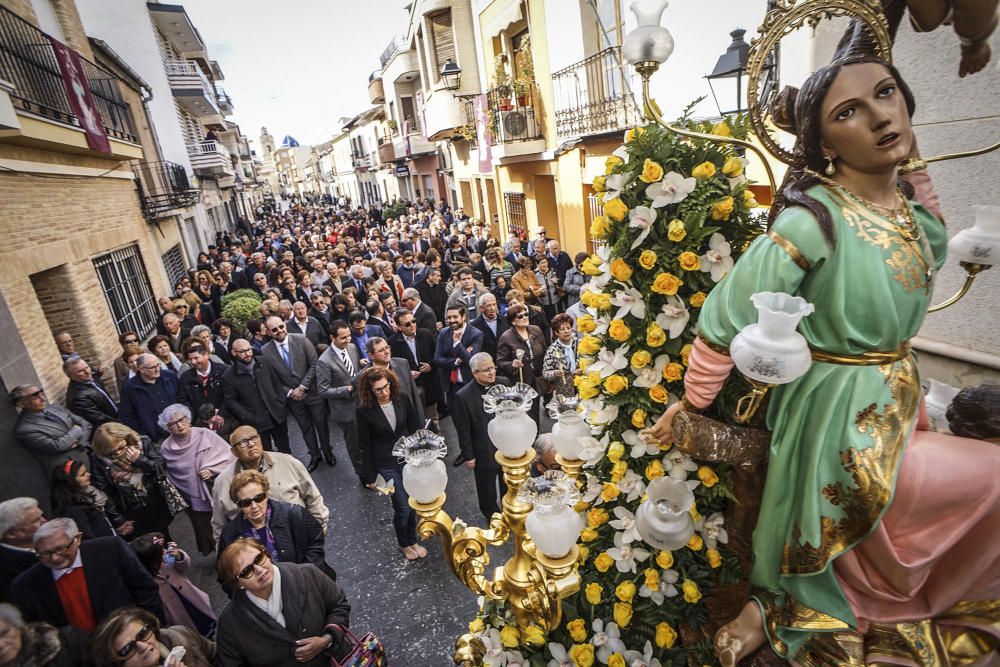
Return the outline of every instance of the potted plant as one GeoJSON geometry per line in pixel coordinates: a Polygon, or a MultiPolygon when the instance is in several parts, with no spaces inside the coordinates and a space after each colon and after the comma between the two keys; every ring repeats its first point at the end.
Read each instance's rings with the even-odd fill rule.
{"type": "Polygon", "coordinates": [[[498,105],[502,111],[506,111],[511,110],[513,106],[511,101],[512,81],[506,67],[507,57],[505,54],[501,53],[495,56],[494,62],[493,89],[496,96],[498,105]]]}
{"type": "Polygon", "coordinates": [[[530,39],[526,37],[515,52],[515,64],[518,75],[513,84],[514,93],[518,100],[519,107],[531,106],[531,90],[535,81],[530,39]]]}
{"type": "Polygon", "coordinates": [[[397,130],[398,126],[396,120],[392,119],[388,119],[390,120],[387,120],[387,125],[394,134],[397,130]]]}

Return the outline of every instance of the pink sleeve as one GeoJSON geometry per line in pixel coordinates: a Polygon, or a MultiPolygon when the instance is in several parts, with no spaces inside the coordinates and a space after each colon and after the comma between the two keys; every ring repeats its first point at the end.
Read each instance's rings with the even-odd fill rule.
{"type": "Polygon", "coordinates": [[[727,355],[712,350],[701,338],[697,337],[688,358],[688,368],[684,376],[685,398],[691,406],[700,409],[706,408],[713,402],[729,375],[734,365],[732,359],[727,355]]]}
{"type": "Polygon", "coordinates": [[[915,189],[914,200],[922,205],[936,217],[942,221],[944,220],[940,207],[940,200],[934,189],[932,180],[926,169],[922,169],[908,174],[904,177],[915,189]]]}

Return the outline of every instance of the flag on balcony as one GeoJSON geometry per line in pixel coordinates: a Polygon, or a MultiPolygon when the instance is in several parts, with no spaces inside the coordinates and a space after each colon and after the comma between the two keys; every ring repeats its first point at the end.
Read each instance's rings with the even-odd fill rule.
{"type": "Polygon", "coordinates": [[[474,114],[477,136],[479,171],[481,173],[492,173],[491,136],[489,122],[488,99],[485,93],[475,98],[474,103],[474,114]]]}
{"type": "Polygon", "coordinates": [[[108,137],[104,129],[99,109],[94,100],[83,66],[82,60],[77,52],[50,36],[50,42],[61,72],[63,82],[70,105],[74,113],[86,135],[88,146],[94,150],[108,154],[112,152],[108,137]]]}

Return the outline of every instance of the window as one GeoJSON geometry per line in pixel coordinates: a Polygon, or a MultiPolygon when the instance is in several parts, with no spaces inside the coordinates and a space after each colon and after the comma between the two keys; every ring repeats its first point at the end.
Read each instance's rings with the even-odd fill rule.
{"type": "Polygon", "coordinates": [[[153,329],[157,314],[152,292],[144,264],[137,245],[133,244],[93,259],[94,266],[113,317],[118,332],[135,331],[144,336],[153,329]]]}
{"type": "Polygon", "coordinates": [[[457,63],[456,49],[452,24],[451,9],[446,9],[428,15],[428,18],[432,40],[434,71],[432,75],[432,81],[440,81],[440,72],[448,58],[457,63]]]}
{"type": "Polygon", "coordinates": [[[597,21],[598,41],[602,50],[611,46],[621,45],[624,26],[620,0],[597,0],[597,21]]]}
{"type": "Polygon", "coordinates": [[[175,285],[185,276],[185,267],[180,244],[177,244],[162,255],[162,259],[168,278],[168,284],[171,286],[175,285]]]}
{"type": "Polygon", "coordinates": [[[505,192],[504,199],[508,222],[508,232],[512,235],[522,238],[527,238],[527,222],[525,206],[525,197],[524,193],[516,192],[505,192]]]}

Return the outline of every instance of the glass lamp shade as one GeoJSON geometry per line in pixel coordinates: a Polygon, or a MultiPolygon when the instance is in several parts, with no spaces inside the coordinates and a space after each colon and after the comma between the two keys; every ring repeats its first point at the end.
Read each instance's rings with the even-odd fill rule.
{"type": "Polygon", "coordinates": [[[623,57],[633,65],[642,62],[656,62],[662,65],[670,56],[674,48],[674,41],[669,31],[661,25],[661,17],[668,4],[668,0],[642,0],[631,3],[630,8],[637,20],[637,27],[625,37],[621,50],[623,57]]]}
{"type": "Polygon", "coordinates": [[[730,354],[737,368],[748,378],[765,384],[776,385],[787,384],[801,377],[810,367],[812,360],[807,341],[795,329],[801,318],[813,312],[814,306],[803,299],[779,292],[759,292],[752,295],[751,299],[758,311],[758,322],[744,327],[733,339],[730,346],[730,354]]]}
{"type": "Polygon", "coordinates": [[[569,460],[580,460],[583,447],[581,439],[589,437],[592,431],[580,412],[580,402],[578,397],[569,397],[557,394],[547,406],[550,416],[556,420],[551,433],[552,442],[558,454],[569,460]]]}
{"type": "Polygon", "coordinates": [[[1000,206],[994,205],[978,205],[973,207],[975,214],[975,222],[972,227],[961,231],[952,238],[948,245],[949,254],[963,262],[991,266],[1000,261],[1000,206]]]}
{"type": "Polygon", "coordinates": [[[562,471],[551,470],[538,477],[527,480],[518,491],[517,501],[532,504],[533,508],[526,518],[524,527],[540,552],[551,558],[556,559],[566,556],[578,539],[584,524],[583,517],[571,508],[581,499],[574,481],[562,471]]]}
{"type": "Polygon", "coordinates": [[[400,439],[393,448],[393,455],[405,461],[403,469],[403,486],[407,493],[418,502],[426,504],[434,501],[444,493],[447,485],[447,469],[441,458],[447,453],[447,448],[443,437],[428,430],[421,429],[412,435],[400,439]]]}
{"type": "Polygon", "coordinates": [[[636,528],[643,540],[652,547],[670,552],[687,544],[694,532],[694,524],[690,511],[695,496],[683,481],[664,476],[652,481],[647,488],[647,498],[636,511],[636,528]]]}
{"type": "Polygon", "coordinates": [[[520,458],[531,449],[537,435],[537,424],[528,416],[527,412],[520,410],[510,410],[503,412],[498,412],[492,420],[487,425],[488,434],[494,445],[501,454],[510,458],[520,458]]]}

